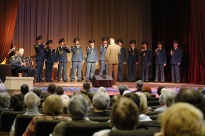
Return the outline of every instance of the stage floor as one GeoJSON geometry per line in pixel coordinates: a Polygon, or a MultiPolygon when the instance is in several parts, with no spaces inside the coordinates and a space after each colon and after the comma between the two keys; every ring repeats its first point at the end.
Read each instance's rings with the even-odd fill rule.
{"type": "MultiPolygon", "coordinates": [[[[60,81],[62,82],[50,82],[34,83],[34,88],[37,87],[41,88],[44,91],[46,91],[49,84],[52,83],[56,84],[56,86],[60,86],[64,88],[65,94],[70,95],[72,95],[74,91],[80,91],[82,88],[84,82],[83,81],[81,82],[73,81],[75,82],[66,82],[60,81]]],[[[205,85],[196,84],[184,83],[167,83],[169,82],[162,83],[148,82],[144,82],[144,86],[150,86],[152,89],[152,94],[156,94],[157,92],[157,88],[160,86],[165,86],[169,89],[174,91],[178,91],[180,88],[184,87],[188,88],[197,89],[199,87],[204,87],[205,89],[205,85]]],[[[106,87],[107,92],[110,96],[111,95],[119,94],[117,86],[121,85],[122,84],[126,84],[129,88],[130,91],[132,91],[136,90],[136,82],[118,82],[117,81],[116,86],[112,87],[106,87]]],[[[97,91],[97,88],[99,87],[91,87],[91,91],[97,91]]],[[[92,86],[92,83],[91,84],[92,86]]]]}

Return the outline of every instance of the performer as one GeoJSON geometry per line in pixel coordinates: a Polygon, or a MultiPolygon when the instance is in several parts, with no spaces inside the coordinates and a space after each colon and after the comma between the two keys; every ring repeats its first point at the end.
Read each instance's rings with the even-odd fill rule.
{"type": "Polygon", "coordinates": [[[104,69],[106,73],[107,76],[108,74],[108,65],[109,64],[105,63],[105,57],[108,46],[108,37],[103,37],[102,39],[103,43],[104,44],[100,45],[100,50],[99,48],[100,56],[100,71],[99,75],[103,75],[104,69]]]}
{"type": "Polygon", "coordinates": [[[175,81],[174,75],[176,74],[176,81],[178,84],[180,81],[180,66],[182,58],[182,52],[180,48],[178,48],[178,42],[179,41],[175,40],[173,42],[173,50],[172,48],[170,52],[171,58],[170,62],[171,66],[171,71],[172,83],[174,83],[175,81]]]}
{"type": "Polygon", "coordinates": [[[120,55],[120,47],[117,45],[115,43],[113,38],[110,38],[110,44],[107,49],[105,58],[105,62],[109,63],[108,64],[108,74],[112,76],[113,78],[113,84],[116,85],[117,78],[118,68],[118,55],[120,55]],[[113,77],[112,75],[113,72],[113,77]]]}
{"type": "Polygon", "coordinates": [[[135,80],[136,65],[138,64],[138,51],[135,47],[136,42],[135,40],[131,40],[130,43],[130,48],[128,50],[128,61],[127,59],[128,63],[128,81],[130,82],[134,82],[135,80]]]}
{"type": "Polygon", "coordinates": [[[45,62],[46,66],[46,82],[53,82],[52,80],[52,76],[53,66],[56,58],[55,55],[55,49],[53,49],[52,44],[53,41],[52,40],[48,40],[46,44],[47,46],[46,50],[45,48],[45,53],[46,57],[44,58],[46,58],[45,62]]]}
{"type": "Polygon", "coordinates": [[[161,82],[164,83],[164,66],[166,66],[166,50],[162,48],[162,42],[160,41],[157,42],[158,48],[154,51],[153,55],[155,58],[155,82],[158,82],[158,75],[160,69],[161,75],[161,82]]]}
{"type": "Polygon", "coordinates": [[[142,58],[141,57],[142,71],[142,81],[144,81],[148,82],[149,81],[148,76],[148,65],[150,65],[151,61],[151,51],[147,49],[148,43],[149,42],[143,41],[142,42],[142,49],[140,53],[140,55],[142,58]]]}
{"type": "Polygon", "coordinates": [[[123,40],[122,39],[118,39],[117,42],[117,43],[120,48],[120,55],[118,57],[119,61],[118,68],[118,78],[120,82],[123,82],[123,68],[126,63],[126,49],[122,47],[123,43],[123,40]]]}
{"type": "Polygon", "coordinates": [[[87,83],[90,79],[91,81],[94,74],[95,66],[96,64],[97,66],[98,57],[97,50],[94,46],[95,40],[91,40],[93,39],[89,40],[90,46],[86,48],[87,56],[87,61],[86,76],[86,81],[87,83]]]}
{"type": "Polygon", "coordinates": [[[63,69],[63,78],[64,82],[68,82],[67,73],[67,61],[68,63],[67,53],[70,53],[70,49],[68,47],[65,43],[65,39],[63,38],[61,38],[58,43],[61,45],[56,49],[56,61],[58,65],[58,73],[57,80],[59,83],[61,79],[62,67],[63,69]]]}
{"type": "Polygon", "coordinates": [[[34,46],[35,51],[36,55],[36,68],[37,72],[36,77],[36,82],[42,82],[43,71],[43,67],[45,58],[44,49],[44,45],[42,43],[42,37],[40,34],[36,39],[36,44],[34,46]]]}
{"type": "Polygon", "coordinates": [[[79,41],[81,40],[77,37],[75,38],[74,38],[73,42],[75,45],[71,47],[71,50],[73,54],[72,55],[72,60],[71,58],[72,64],[72,69],[71,78],[71,82],[74,81],[75,77],[75,76],[76,68],[78,73],[78,77],[77,81],[80,82],[82,81],[82,77],[81,73],[82,69],[82,64],[84,61],[83,49],[81,48],[80,43],[79,41]]]}

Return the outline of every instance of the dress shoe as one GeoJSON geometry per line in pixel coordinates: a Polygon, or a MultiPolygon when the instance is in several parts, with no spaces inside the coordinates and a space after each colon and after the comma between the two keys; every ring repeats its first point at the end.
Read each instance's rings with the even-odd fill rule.
{"type": "Polygon", "coordinates": [[[69,81],[73,82],[75,80],[72,79],[69,81]]]}
{"type": "Polygon", "coordinates": [[[81,82],[83,80],[77,80],[77,82],[81,82]]]}
{"type": "Polygon", "coordinates": [[[60,82],[60,80],[57,80],[57,82],[60,82]]]}
{"type": "Polygon", "coordinates": [[[90,80],[86,79],[86,82],[90,82],[90,80]]]}
{"type": "Polygon", "coordinates": [[[64,80],[64,82],[68,82],[68,80],[64,80]]]}

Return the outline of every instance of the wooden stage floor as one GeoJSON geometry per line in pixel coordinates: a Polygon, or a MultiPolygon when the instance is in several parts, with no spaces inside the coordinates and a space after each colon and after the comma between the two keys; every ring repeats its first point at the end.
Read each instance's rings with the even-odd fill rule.
{"type": "MultiPolygon", "coordinates": [[[[57,85],[55,86],[60,86],[64,88],[65,94],[70,95],[72,95],[73,91],[80,91],[82,88],[84,82],[66,82],[60,81],[62,82],[50,82],[34,83],[34,88],[37,87],[41,88],[44,92],[45,91],[47,90],[47,86],[51,83],[53,83],[57,85]]],[[[165,86],[169,89],[174,91],[178,91],[179,89],[183,87],[197,89],[199,87],[204,87],[205,89],[205,85],[196,84],[184,83],[167,83],[169,82],[162,83],[148,82],[144,82],[144,86],[150,86],[152,89],[152,94],[156,94],[157,91],[156,91],[159,86],[165,86]]],[[[110,96],[111,95],[119,94],[117,86],[121,85],[122,84],[126,84],[129,88],[130,91],[132,91],[136,90],[136,82],[118,82],[117,81],[116,86],[112,87],[106,87],[107,92],[110,96]]],[[[91,91],[97,91],[97,88],[99,87],[91,87],[91,91]]],[[[92,83],[91,84],[92,86],[92,83]]]]}

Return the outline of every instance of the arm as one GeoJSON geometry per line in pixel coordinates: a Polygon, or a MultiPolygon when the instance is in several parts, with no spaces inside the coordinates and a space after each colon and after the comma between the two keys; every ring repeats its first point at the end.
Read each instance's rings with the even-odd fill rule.
{"type": "Polygon", "coordinates": [[[34,48],[36,52],[40,52],[41,51],[38,44],[36,44],[35,43],[34,48]]]}
{"type": "Polygon", "coordinates": [[[101,54],[104,50],[104,48],[101,44],[100,47],[99,51],[101,54]]]}
{"type": "Polygon", "coordinates": [[[165,66],[167,62],[166,61],[166,50],[164,50],[164,55],[163,57],[164,61],[165,66]]]}
{"type": "Polygon", "coordinates": [[[107,62],[110,56],[110,48],[109,46],[106,52],[105,61],[107,62]]]}
{"type": "Polygon", "coordinates": [[[127,59],[126,53],[126,49],[124,49],[124,55],[123,53],[124,57],[124,62],[126,62],[126,57],[127,59]]]}
{"type": "Polygon", "coordinates": [[[56,50],[56,58],[55,56],[56,60],[55,58],[56,62],[59,62],[59,54],[60,56],[59,51],[59,46],[56,50]]]}
{"type": "Polygon", "coordinates": [[[149,49],[149,60],[148,62],[150,65],[151,61],[151,55],[152,57],[151,52],[149,49]]]}
{"type": "Polygon", "coordinates": [[[82,47],[81,49],[82,55],[82,60],[84,64],[84,55],[82,47]]]}
{"type": "Polygon", "coordinates": [[[78,49],[80,49],[75,46],[74,45],[71,49],[72,53],[76,53],[74,52],[78,50],[78,49]]]}
{"type": "Polygon", "coordinates": [[[95,56],[95,62],[97,63],[98,62],[98,58],[97,49],[95,49],[95,54],[96,58],[95,56]]]}
{"type": "Polygon", "coordinates": [[[86,51],[88,54],[93,50],[89,47],[87,47],[86,50],[86,51]]]}
{"type": "Polygon", "coordinates": [[[64,50],[68,53],[70,53],[71,52],[69,48],[67,47],[65,47],[64,50]]]}
{"type": "Polygon", "coordinates": [[[179,57],[178,55],[179,59],[179,62],[177,63],[181,64],[182,56],[182,52],[180,48],[179,50],[179,57]]]}
{"type": "Polygon", "coordinates": [[[136,63],[138,63],[138,50],[136,48],[136,52],[134,53],[136,53],[135,58],[136,56],[136,63]]]}

